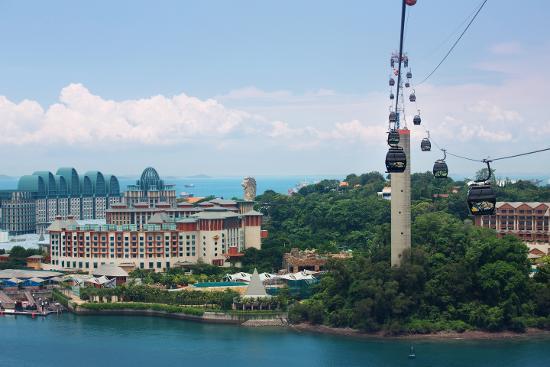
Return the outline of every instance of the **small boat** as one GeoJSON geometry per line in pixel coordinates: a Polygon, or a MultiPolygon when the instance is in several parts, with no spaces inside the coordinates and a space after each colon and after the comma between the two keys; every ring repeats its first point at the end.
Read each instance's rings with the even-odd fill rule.
{"type": "Polygon", "coordinates": [[[408,356],[409,359],[415,359],[416,357],[415,351],[413,346],[410,347],[410,352],[408,356]]]}
{"type": "Polygon", "coordinates": [[[188,188],[192,188],[196,186],[192,183],[188,184],[184,184],[184,187],[188,188]]]}

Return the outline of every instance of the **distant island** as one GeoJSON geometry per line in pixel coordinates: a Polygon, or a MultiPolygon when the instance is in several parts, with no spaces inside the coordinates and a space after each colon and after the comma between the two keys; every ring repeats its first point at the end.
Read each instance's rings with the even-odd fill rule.
{"type": "Polygon", "coordinates": [[[0,180],[3,179],[15,179],[16,177],[9,176],[4,174],[0,174],[0,180]]]}
{"type": "Polygon", "coordinates": [[[199,174],[195,175],[185,176],[185,178],[199,178],[203,179],[207,178],[211,178],[213,177],[203,174],[199,174]]]}

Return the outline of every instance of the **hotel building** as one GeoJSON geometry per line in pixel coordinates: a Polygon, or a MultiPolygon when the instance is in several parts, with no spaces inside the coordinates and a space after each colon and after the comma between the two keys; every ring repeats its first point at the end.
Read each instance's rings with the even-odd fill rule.
{"type": "Polygon", "coordinates": [[[71,216],[66,219],[57,218],[49,227],[51,264],[51,269],[92,271],[102,264],[113,264],[128,269],[136,268],[163,271],[171,268],[199,262],[222,266],[229,266],[230,262],[240,258],[246,248],[261,248],[261,239],[266,232],[261,230],[262,214],[251,209],[243,213],[212,203],[194,209],[178,207],[175,211],[157,211],[149,216],[150,210],[138,208],[127,217],[121,207],[108,211],[109,225],[79,225],[71,216]],[[140,219],[135,223],[129,223],[132,215],[139,216],[145,215],[147,219],[140,219]],[[123,215],[125,219],[119,218],[118,214],[123,215]],[[174,213],[180,213],[179,218],[174,213]]]}
{"type": "Polygon", "coordinates": [[[23,176],[19,179],[17,190],[4,190],[0,192],[0,228],[8,231],[12,234],[43,232],[57,216],[72,216],[77,219],[104,219],[106,210],[112,205],[121,201],[120,189],[118,179],[113,175],[105,175],[98,171],[89,171],[80,176],[74,168],[59,168],[55,174],[48,171],[38,171],[30,175],[23,176]]]}
{"type": "Polygon", "coordinates": [[[124,202],[128,207],[132,207],[136,205],[142,205],[147,204],[148,207],[156,207],[158,204],[166,206],[166,205],[173,206],[176,204],[176,194],[175,185],[167,184],[162,180],[160,178],[156,170],[152,167],[148,167],[143,171],[141,176],[135,185],[129,185],[124,195],[124,202]]]}
{"type": "Polygon", "coordinates": [[[496,230],[499,236],[510,234],[519,238],[527,244],[531,253],[543,254],[549,254],[550,246],[550,228],[549,224],[550,214],[550,203],[532,202],[497,202],[495,215],[491,216],[481,216],[475,217],[475,225],[496,230]]]}

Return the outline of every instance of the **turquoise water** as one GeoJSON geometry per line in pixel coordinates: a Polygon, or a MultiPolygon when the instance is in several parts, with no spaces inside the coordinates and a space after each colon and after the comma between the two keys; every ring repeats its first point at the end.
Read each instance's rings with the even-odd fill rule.
{"type": "MultiPolygon", "coordinates": [[[[183,192],[187,192],[196,196],[206,196],[213,195],[219,197],[229,198],[234,197],[242,197],[242,186],[241,188],[242,177],[223,177],[201,178],[167,178],[161,177],[165,182],[176,186],[177,195],[183,192]],[[186,184],[191,184],[195,187],[185,187],[186,184]]],[[[306,181],[311,183],[323,179],[343,179],[345,175],[309,175],[305,176],[256,176],[257,186],[257,193],[260,194],[269,189],[281,193],[286,194],[290,188],[294,187],[300,183],[306,181]]],[[[15,189],[17,186],[18,178],[2,178],[0,181],[0,189],[15,189]]],[[[134,184],[139,177],[131,178],[123,177],[119,179],[120,187],[122,191],[126,190],[127,185],[134,184]]]]}
{"type": "Polygon", "coordinates": [[[28,317],[0,316],[0,366],[30,367],[35,366],[51,367],[86,366],[198,366],[203,367],[216,366],[261,367],[276,366],[437,366],[503,367],[518,366],[550,366],[550,338],[532,339],[509,341],[471,341],[414,342],[417,357],[414,361],[407,358],[411,341],[364,340],[293,332],[282,329],[262,329],[197,323],[159,318],[92,316],[79,317],[69,314],[34,320],[28,317]]]}

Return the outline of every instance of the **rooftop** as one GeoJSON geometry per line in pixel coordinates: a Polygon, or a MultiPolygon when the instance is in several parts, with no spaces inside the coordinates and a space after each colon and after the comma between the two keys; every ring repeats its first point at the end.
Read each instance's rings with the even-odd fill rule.
{"type": "Polygon", "coordinates": [[[120,267],[113,264],[103,264],[98,267],[98,268],[94,270],[92,274],[95,276],[119,277],[127,277],[128,273],[120,267]]]}
{"type": "Polygon", "coordinates": [[[11,269],[7,269],[5,270],[0,270],[0,279],[8,279],[13,278],[24,279],[28,279],[36,277],[44,279],[60,276],[62,275],[62,273],[50,271],[31,270],[11,269]]]}

